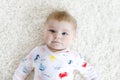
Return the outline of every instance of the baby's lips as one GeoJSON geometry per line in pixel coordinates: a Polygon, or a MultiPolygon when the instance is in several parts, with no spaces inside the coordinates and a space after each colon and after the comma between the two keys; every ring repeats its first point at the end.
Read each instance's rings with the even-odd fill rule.
{"type": "Polygon", "coordinates": [[[60,41],[52,41],[52,43],[60,43],[60,41]]]}

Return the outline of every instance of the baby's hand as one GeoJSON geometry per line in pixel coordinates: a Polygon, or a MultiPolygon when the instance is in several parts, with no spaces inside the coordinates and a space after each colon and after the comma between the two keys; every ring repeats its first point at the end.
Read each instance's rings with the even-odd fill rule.
{"type": "Polygon", "coordinates": [[[95,69],[92,68],[94,67],[88,66],[87,69],[87,80],[99,80],[98,77],[97,73],[96,73],[95,69]]]}
{"type": "Polygon", "coordinates": [[[72,80],[79,80],[77,79],[82,80],[86,80],[86,79],[78,70],[74,70],[74,71],[73,75],[74,73],[74,79],[72,80]]]}

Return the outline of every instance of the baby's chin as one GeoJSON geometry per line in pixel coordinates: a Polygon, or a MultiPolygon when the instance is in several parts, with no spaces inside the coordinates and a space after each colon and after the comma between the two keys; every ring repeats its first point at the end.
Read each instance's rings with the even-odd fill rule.
{"type": "Polygon", "coordinates": [[[62,48],[54,48],[50,49],[51,51],[55,52],[65,50],[62,48]]]}
{"type": "Polygon", "coordinates": [[[57,47],[56,45],[56,47],[50,46],[48,46],[49,49],[54,52],[65,50],[66,48],[57,47]]]}

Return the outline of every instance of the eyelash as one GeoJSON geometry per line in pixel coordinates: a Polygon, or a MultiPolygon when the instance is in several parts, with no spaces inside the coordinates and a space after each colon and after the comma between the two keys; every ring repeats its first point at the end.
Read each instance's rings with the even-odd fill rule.
{"type": "Polygon", "coordinates": [[[51,29],[49,30],[51,33],[55,33],[56,31],[51,29]]]}
{"type": "Polygon", "coordinates": [[[63,31],[62,35],[68,35],[68,33],[64,32],[63,31]]]}
{"type": "MultiPolygon", "coordinates": [[[[51,29],[49,30],[51,33],[55,33],[56,31],[51,29]]],[[[68,33],[67,32],[63,32],[62,35],[68,35],[68,33]]]]}

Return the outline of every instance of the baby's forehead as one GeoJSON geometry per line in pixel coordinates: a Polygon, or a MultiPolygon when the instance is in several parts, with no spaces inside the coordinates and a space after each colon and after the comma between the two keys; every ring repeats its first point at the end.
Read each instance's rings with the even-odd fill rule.
{"type": "Polygon", "coordinates": [[[52,29],[58,31],[68,31],[66,32],[70,31],[72,31],[74,30],[68,27],[59,27],[49,26],[48,29],[52,29]]]}
{"type": "Polygon", "coordinates": [[[75,29],[74,25],[70,22],[69,21],[61,20],[61,21],[53,19],[51,19],[47,22],[47,26],[52,28],[56,27],[60,28],[58,27],[67,28],[71,28],[75,29]]]}

